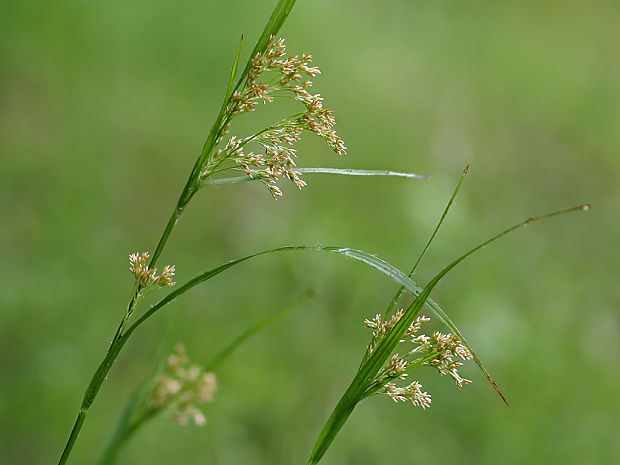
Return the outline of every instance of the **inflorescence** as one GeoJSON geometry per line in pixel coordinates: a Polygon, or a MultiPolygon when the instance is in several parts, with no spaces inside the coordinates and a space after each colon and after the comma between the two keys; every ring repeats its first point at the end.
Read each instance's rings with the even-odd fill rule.
{"type": "Polygon", "coordinates": [[[174,422],[184,426],[191,420],[197,425],[201,426],[206,424],[206,418],[198,404],[213,401],[217,386],[215,374],[204,372],[203,368],[196,364],[191,364],[186,352],[185,347],[178,343],[175,347],[175,352],[168,357],[165,372],[156,379],[155,385],[146,409],[153,411],[166,408],[172,410],[174,422]]]}
{"type": "Polygon", "coordinates": [[[166,287],[173,287],[176,283],[172,281],[175,273],[175,266],[166,265],[162,271],[161,275],[157,275],[157,268],[151,268],[147,265],[150,258],[149,252],[144,252],[142,253],[134,253],[129,256],[130,265],[129,269],[135,277],[137,283],[139,283],[142,289],[154,289],[166,287]]]}
{"type": "Polygon", "coordinates": [[[334,131],[335,120],[332,110],[323,107],[323,98],[318,94],[311,94],[308,90],[313,84],[308,78],[313,78],[320,74],[319,67],[311,66],[312,58],[309,54],[296,55],[292,54],[287,57],[283,38],[276,40],[272,35],[266,50],[252,58],[251,67],[241,89],[233,93],[226,108],[226,115],[219,130],[216,145],[220,145],[228,133],[231,119],[241,114],[254,111],[259,103],[267,104],[278,98],[290,98],[305,105],[305,111],[292,115],[253,135],[243,138],[231,136],[222,148],[215,150],[201,172],[201,179],[204,180],[214,173],[229,169],[242,170],[249,178],[261,180],[275,198],[282,196],[282,191],[276,184],[280,176],[286,177],[300,189],[307,184],[300,178],[301,173],[295,169],[296,150],[291,147],[299,140],[304,129],[314,133],[323,138],[336,153],[342,155],[346,154],[346,148],[343,141],[334,131]],[[250,141],[261,147],[264,153],[256,153],[245,148],[250,141]]]}
{"type": "MultiPolygon", "coordinates": [[[[402,357],[397,354],[393,355],[380,371],[368,389],[368,395],[380,393],[387,395],[396,402],[403,401],[410,401],[413,405],[425,408],[430,407],[431,401],[431,395],[422,391],[422,386],[419,382],[415,381],[404,387],[397,386],[393,381],[398,380],[404,381],[407,376],[407,371],[417,366],[426,365],[433,367],[443,375],[450,375],[459,388],[473,381],[461,377],[457,370],[462,364],[462,360],[470,360],[473,356],[460,338],[452,333],[446,334],[436,331],[430,337],[424,334],[417,335],[423,323],[429,322],[430,318],[419,315],[409,327],[399,342],[404,343],[413,343],[414,348],[408,352],[406,356],[402,357]]],[[[387,319],[378,313],[374,318],[364,320],[365,325],[373,330],[373,337],[367,349],[367,356],[373,353],[377,346],[389,333],[403,316],[404,311],[400,310],[387,319]]]]}
{"type": "Polygon", "coordinates": [[[166,265],[160,275],[157,274],[157,268],[151,268],[148,264],[150,256],[147,251],[142,253],[134,253],[129,256],[129,260],[130,264],[129,268],[135,279],[134,294],[128,308],[126,318],[129,318],[139,305],[143,298],[153,291],[163,288],[169,287],[173,287],[176,283],[172,280],[175,273],[175,265],[166,265]]]}

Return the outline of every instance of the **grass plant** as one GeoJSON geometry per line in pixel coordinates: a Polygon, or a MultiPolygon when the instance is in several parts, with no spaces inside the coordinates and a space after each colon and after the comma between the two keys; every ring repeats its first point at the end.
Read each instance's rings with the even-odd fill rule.
{"type": "MultiPolygon", "coordinates": [[[[424,287],[418,286],[411,278],[440,228],[462,184],[468,168],[463,173],[433,233],[408,274],[370,253],[346,247],[316,246],[285,246],[257,252],[222,264],[206,271],[178,286],[173,280],[176,270],[174,265],[166,265],[159,274],[157,264],[176,224],[195,195],[203,188],[213,185],[255,181],[263,184],[275,199],[283,195],[278,183],[284,177],[301,189],[306,185],[305,176],[316,174],[331,174],[357,176],[390,176],[418,179],[426,176],[383,170],[367,170],[297,167],[297,153],[293,147],[305,131],[318,135],[339,155],[346,154],[346,147],[334,129],[335,121],[333,112],[323,106],[323,97],[309,93],[313,78],[320,74],[310,55],[286,55],[284,40],[275,38],[294,5],[295,0],[279,0],[243,69],[240,65],[243,43],[243,36],[237,48],[222,105],[153,253],[135,253],[130,256],[130,269],[135,279],[127,306],[105,356],[92,377],[83,397],[77,417],[59,461],[59,465],[67,462],[92,405],[96,398],[109,371],[134,331],[184,293],[233,267],[260,256],[283,252],[308,252],[347,257],[373,268],[394,281],[399,287],[385,310],[365,322],[374,332],[356,373],[319,434],[309,459],[311,465],[320,461],[359,402],[375,395],[386,394],[396,401],[408,401],[426,409],[430,404],[430,395],[421,390],[421,384],[415,381],[406,386],[396,386],[416,367],[428,365],[453,378],[459,388],[469,382],[457,373],[462,360],[473,359],[505,402],[505,397],[468,342],[445,312],[430,296],[436,285],[455,267],[466,258],[497,239],[530,223],[565,213],[588,210],[589,205],[582,205],[527,219],[482,242],[447,265],[424,287]],[[233,119],[279,99],[293,99],[302,109],[247,136],[228,136],[233,119]],[[429,317],[420,314],[424,308],[450,330],[449,334],[435,332],[431,337],[418,333],[429,317]],[[150,293],[175,287],[151,307],[144,309],[139,306],[150,293]],[[406,342],[413,346],[404,357],[393,353],[406,342]],[[414,300],[404,308],[396,310],[405,293],[414,300]]],[[[156,415],[173,406],[181,411],[178,419],[185,422],[192,418],[197,424],[204,423],[204,417],[195,404],[213,397],[214,379],[211,374],[241,343],[291,312],[290,308],[248,329],[208,363],[205,369],[190,365],[182,348],[166,363],[168,374],[155,377],[140,388],[132,398],[120,419],[116,430],[100,464],[113,463],[121,446],[130,439],[135,431],[156,415]]]]}

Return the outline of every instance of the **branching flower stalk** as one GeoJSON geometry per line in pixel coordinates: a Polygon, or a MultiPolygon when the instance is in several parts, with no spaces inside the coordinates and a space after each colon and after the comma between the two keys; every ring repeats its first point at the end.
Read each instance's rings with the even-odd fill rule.
{"type": "Polygon", "coordinates": [[[306,77],[315,78],[321,72],[317,66],[310,66],[313,57],[307,54],[285,56],[286,50],[283,39],[277,40],[271,35],[265,54],[258,53],[251,60],[252,65],[242,89],[233,93],[225,111],[225,115],[218,131],[215,145],[221,144],[229,132],[231,120],[244,113],[255,111],[258,105],[270,103],[277,98],[291,98],[305,106],[305,111],[290,116],[255,134],[242,138],[235,136],[230,137],[224,147],[211,152],[200,172],[199,180],[203,183],[213,174],[228,170],[240,170],[253,179],[258,179],[263,182],[275,198],[282,196],[282,191],[276,184],[280,176],[286,177],[301,189],[307,182],[300,180],[301,173],[295,170],[296,149],[290,148],[300,139],[303,130],[308,130],[322,137],[335,152],[342,155],[346,154],[346,148],[342,140],[334,130],[335,120],[332,110],[323,107],[323,99],[319,94],[313,95],[307,91],[313,84],[306,77]],[[252,142],[261,148],[264,153],[256,153],[246,150],[247,145],[252,142]]]}
{"type": "Polygon", "coordinates": [[[162,271],[161,275],[157,275],[157,269],[147,264],[151,255],[147,252],[140,253],[131,254],[129,258],[130,264],[130,272],[134,275],[135,281],[133,296],[130,307],[128,307],[127,316],[129,317],[138,306],[143,299],[152,292],[159,289],[169,287],[173,287],[176,283],[172,281],[175,273],[175,265],[166,265],[162,271]]]}

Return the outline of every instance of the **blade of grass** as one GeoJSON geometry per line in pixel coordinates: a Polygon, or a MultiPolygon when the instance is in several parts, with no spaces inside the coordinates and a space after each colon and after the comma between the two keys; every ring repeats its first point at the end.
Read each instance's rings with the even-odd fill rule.
{"type": "Polygon", "coordinates": [[[303,173],[337,174],[341,175],[362,176],[387,176],[411,178],[426,179],[429,177],[424,175],[386,170],[370,170],[348,169],[326,168],[296,168],[296,171],[303,173]]]}
{"type": "Polygon", "coordinates": [[[308,290],[290,306],[264,319],[248,328],[221,350],[206,366],[205,371],[209,372],[213,371],[233,353],[239,346],[250,338],[278,321],[287,317],[314,296],[314,290],[308,290]]]}
{"type": "MultiPolygon", "coordinates": [[[[389,263],[369,253],[359,250],[348,248],[320,246],[285,246],[279,248],[271,249],[255,253],[226,263],[205,272],[193,278],[167,295],[147,311],[130,326],[125,334],[132,332],[140,325],[158,311],[169,303],[195,286],[212,278],[224,271],[230,268],[248,260],[259,256],[278,252],[293,251],[304,251],[324,253],[334,253],[342,255],[364,263],[369,266],[376,269],[399,284],[403,285],[411,292],[415,295],[419,295],[423,290],[402,272],[389,263]]],[[[429,304],[428,308],[435,311],[429,304]]],[[[436,307],[440,306],[435,303],[436,307]]]]}
{"type": "Polygon", "coordinates": [[[225,97],[225,102],[228,101],[233,92],[234,85],[240,56],[242,48],[243,40],[243,34],[240,39],[231,71],[229,82],[225,97]]]}
{"type": "Polygon", "coordinates": [[[238,88],[252,66],[251,60],[255,57],[257,53],[263,53],[268,45],[270,36],[276,36],[287,18],[294,5],[296,0],[279,0],[270,17],[263,31],[250,55],[246,65],[236,87],[238,88]]]}
{"type": "MultiPolygon", "coordinates": [[[[354,176],[379,176],[400,177],[418,179],[427,179],[429,176],[411,173],[399,172],[384,170],[367,170],[347,169],[325,168],[295,168],[295,170],[303,174],[330,174],[354,176]]],[[[239,176],[213,179],[209,178],[204,181],[203,185],[212,185],[229,184],[259,180],[265,178],[261,177],[250,177],[246,175],[239,176]]]]}
{"type": "MultiPolygon", "coordinates": [[[[566,213],[578,211],[586,211],[590,209],[590,205],[582,205],[560,210],[536,217],[529,218],[509,228],[474,247],[448,265],[437,274],[411,304],[389,334],[379,343],[371,355],[358,371],[322,429],[316,442],[309,460],[310,465],[318,463],[325,453],[342,427],[346,422],[356,406],[363,398],[366,391],[392,353],[406,331],[426,303],[433,289],[445,275],[466,258],[492,242],[513,231],[533,222],[566,213]]],[[[462,337],[452,322],[444,315],[447,324],[458,336],[462,337]]]]}
{"type": "MultiPolygon", "coordinates": [[[[463,171],[460,179],[451,196],[432,234],[416,261],[408,275],[408,277],[412,277],[421,260],[429,248],[443,222],[456,197],[470,166],[469,162],[463,171]]],[[[388,306],[384,314],[386,316],[390,314],[397,303],[405,288],[402,285],[397,291],[388,306]]]]}

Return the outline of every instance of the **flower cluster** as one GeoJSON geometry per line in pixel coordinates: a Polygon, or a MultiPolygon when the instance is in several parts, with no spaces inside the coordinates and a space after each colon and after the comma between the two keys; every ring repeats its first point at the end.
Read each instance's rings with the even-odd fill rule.
{"type": "Polygon", "coordinates": [[[393,383],[385,383],[385,393],[396,402],[403,401],[401,402],[411,401],[414,406],[420,406],[424,409],[430,407],[431,401],[431,395],[422,391],[422,385],[416,381],[415,381],[404,387],[398,387],[393,383]]]}
{"type": "MultiPolygon", "coordinates": [[[[422,386],[417,380],[406,386],[400,387],[391,381],[406,379],[408,370],[417,366],[424,365],[432,366],[443,375],[450,375],[459,388],[473,381],[461,377],[457,370],[462,364],[461,360],[468,360],[472,358],[472,354],[460,338],[453,334],[445,334],[435,331],[431,337],[424,334],[417,335],[423,324],[431,320],[425,316],[419,316],[410,324],[399,343],[414,343],[414,348],[403,357],[397,354],[393,355],[379,372],[368,389],[368,394],[381,393],[385,394],[396,402],[409,400],[414,406],[420,406],[425,409],[431,405],[431,395],[422,391],[422,386]]],[[[367,349],[367,357],[371,355],[381,341],[389,334],[404,315],[402,308],[388,319],[379,314],[373,318],[364,320],[365,325],[373,330],[371,342],[367,349]]]]}
{"type": "Polygon", "coordinates": [[[175,266],[166,265],[162,271],[161,275],[157,275],[157,268],[149,268],[148,263],[150,256],[148,252],[130,254],[129,258],[130,264],[129,268],[136,280],[142,288],[152,288],[173,287],[176,283],[172,281],[175,273],[175,266]]]}
{"type": "Polygon", "coordinates": [[[432,336],[421,335],[413,339],[413,342],[419,345],[410,353],[424,353],[434,355],[434,357],[424,363],[435,368],[443,375],[449,374],[454,380],[458,387],[462,388],[463,384],[469,384],[473,381],[461,377],[458,372],[458,369],[462,364],[461,360],[469,360],[473,358],[472,354],[467,347],[463,344],[461,339],[453,334],[444,334],[440,332],[434,332],[432,336]]]}
{"type": "Polygon", "coordinates": [[[308,54],[286,56],[286,50],[283,39],[276,40],[272,35],[265,52],[252,57],[250,69],[243,87],[233,93],[227,107],[227,116],[222,124],[216,144],[220,144],[228,133],[231,118],[241,114],[254,111],[259,103],[270,103],[276,98],[290,98],[305,105],[305,111],[289,117],[251,136],[243,138],[232,136],[221,149],[216,150],[201,174],[204,179],[212,174],[215,168],[221,172],[224,161],[231,161],[233,169],[240,169],[251,178],[261,180],[276,199],[283,193],[277,185],[278,179],[282,176],[286,177],[300,189],[307,184],[300,178],[301,173],[295,169],[296,150],[291,146],[301,139],[301,134],[304,129],[320,135],[337,154],[346,154],[346,148],[343,141],[334,131],[335,120],[332,110],[323,107],[323,98],[318,94],[312,94],[307,90],[313,85],[307,78],[313,78],[320,74],[319,68],[311,65],[312,57],[308,54]],[[246,150],[245,145],[251,142],[259,145],[264,152],[259,154],[246,150]]]}
{"type": "Polygon", "coordinates": [[[251,61],[251,67],[248,73],[246,84],[241,92],[234,92],[232,100],[237,104],[233,105],[233,116],[245,112],[254,111],[258,103],[268,103],[273,101],[273,94],[279,91],[291,91],[296,94],[299,88],[303,91],[312,86],[312,81],[304,80],[306,76],[313,78],[320,74],[320,68],[309,66],[312,61],[312,56],[308,54],[296,55],[292,54],[285,58],[286,50],[283,38],[276,41],[275,36],[271,36],[265,52],[256,54],[251,61]],[[270,79],[266,82],[257,82],[262,75],[271,72],[276,73],[276,77],[270,79]]]}
{"type": "Polygon", "coordinates": [[[158,410],[170,407],[173,411],[173,420],[179,424],[186,425],[191,419],[197,425],[201,426],[206,423],[206,419],[198,404],[205,402],[212,402],[217,388],[216,378],[213,373],[205,373],[199,365],[191,364],[182,344],[176,344],[175,353],[168,357],[164,373],[157,378],[154,389],[147,407],[152,410],[158,410]]]}
{"type": "MultiPolygon", "coordinates": [[[[404,313],[404,309],[401,309],[391,316],[389,320],[383,321],[383,316],[380,314],[376,314],[374,318],[363,320],[366,327],[373,329],[373,337],[367,349],[368,354],[371,354],[379,342],[384,339],[386,335],[390,332],[402,317],[404,313]]],[[[405,342],[407,338],[416,334],[423,323],[430,321],[430,318],[423,316],[418,316],[408,328],[400,342],[405,342]]]]}

